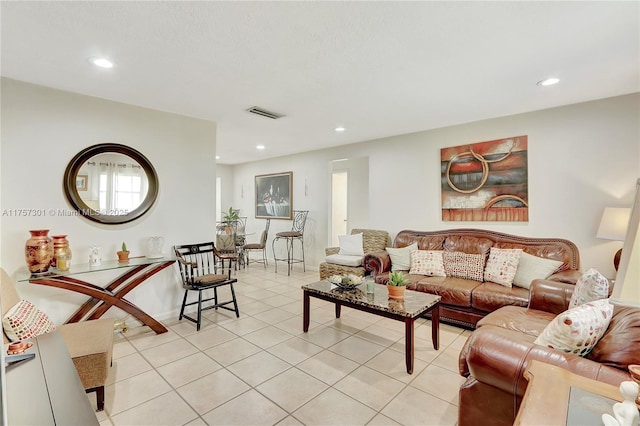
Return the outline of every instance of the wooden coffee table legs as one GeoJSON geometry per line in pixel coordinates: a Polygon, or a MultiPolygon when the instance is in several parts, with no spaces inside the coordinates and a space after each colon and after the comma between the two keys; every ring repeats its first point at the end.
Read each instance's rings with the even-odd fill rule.
{"type": "Polygon", "coordinates": [[[405,318],[405,351],[406,369],[408,374],[413,374],[414,354],[414,322],[415,322],[413,318],[405,318]]]}
{"type": "MultiPolygon", "coordinates": [[[[405,356],[407,373],[412,375],[414,364],[414,350],[415,345],[414,338],[415,333],[414,328],[415,318],[411,318],[400,315],[395,315],[389,312],[383,311],[377,311],[373,309],[366,309],[357,304],[343,303],[336,302],[329,297],[324,297],[319,295],[313,294],[313,296],[324,300],[333,301],[335,304],[335,312],[336,318],[340,318],[342,304],[355,309],[405,322],[405,356]]],[[[421,315],[431,312],[432,328],[432,342],[435,350],[439,350],[439,303],[437,303],[421,315]]],[[[304,289],[303,294],[303,331],[308,333],[310,322],[310,293],[304,289]]]]}
{"type": "MultiPolygon", "coordinates": [[[[415,318],[405,318],[405,353],[407,373],[409,374],[413,374],[414,358],[414,348],[415,344],[414,339],[414,328],[415,318]]],[[[432,342],[435,350],[439,350],[439,303],[430,309],[432,322],[431,326],[432,330],[432,342]]]]}

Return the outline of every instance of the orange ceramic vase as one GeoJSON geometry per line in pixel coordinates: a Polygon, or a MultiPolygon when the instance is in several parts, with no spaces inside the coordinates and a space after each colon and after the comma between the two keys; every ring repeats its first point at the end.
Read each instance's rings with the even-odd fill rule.
{"type": "Polygon", "coordinates": [[[389,294],[389,298],[397,300],[403,300],[404,298],[405,290],[406,286],[393,286],[387,285],[388,292],[389,294]]]}
{"type": "Polygon", "coordinates": [[[51,264],[53,257],[53,244],[52,240],[48,235],[49,230],[30,230],[31,236],[27,241],[25,245],[25,259],[30,272],[33,273],[40,273],[47,272],[51,264]]]}

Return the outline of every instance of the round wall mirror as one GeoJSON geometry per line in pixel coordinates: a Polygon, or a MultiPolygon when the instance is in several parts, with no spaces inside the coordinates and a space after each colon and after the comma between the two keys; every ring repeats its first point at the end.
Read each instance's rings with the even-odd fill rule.
{"type": "Polygon", "coordinates": [[[158,186],[157,174],[149,160],[139,152],[125,145],[109,143],[91,146],[78,153],[69,163],[65,171],[63,184],[66,197],[76,211],[88,219],[105,224],[120,224],[133,221],[148,211],[157,198],[158,186]]]}

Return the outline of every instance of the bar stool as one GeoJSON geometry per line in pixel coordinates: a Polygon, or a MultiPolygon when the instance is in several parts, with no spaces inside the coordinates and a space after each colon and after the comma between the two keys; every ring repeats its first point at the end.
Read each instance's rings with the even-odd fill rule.
{"type": "Polygon", "coordinates": [[[290,275],[292,263],[303,263],[303,269],[306,273],[304,251],[304,230],[307,217],[309,211],[294,210],[293,222],[291,231],[278,232],[272,243],[272,249],[274,254],[275,270],[277,274],[277,261],[286,261],[288,268],[288,275],[290,275]],[[285,241],[286,245],[287,253],[287,258],[278,258],[276,254],[275,245],[281,239],[285,241]],[[301,242],[302,258],[294,258],[294,241],[299,240],[301,242]]]}

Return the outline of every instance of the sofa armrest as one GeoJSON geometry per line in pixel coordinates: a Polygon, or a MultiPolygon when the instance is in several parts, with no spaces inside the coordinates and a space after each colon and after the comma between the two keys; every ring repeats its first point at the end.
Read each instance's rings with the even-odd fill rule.
{"type": "Polygon", "coordinates": [[[562,271],[553,274],[546,279],[552,281],[561,282],[571,284],[575,284],[581,276],[583,272],[573,269],[562,271]]]}
{"type": "Polygon", "coordinates": [[[338,254],[339,250],[339,247],[331,247],[325,249],[325,255],[328,256],[334,254],[338,254]]]}
{"type": "Polygon", "coordinates": [[[571,372],[585,377],[604,382],[617,386],[621,382],[629,379],[629,375],[621,370],[598,363],[576,355],[562,352],[535,344],[529,339],[524,338],[520,332],[512,330],[489,326],[485,326],[475,330],[469,339],[468,343],[460,354],[460,362],[461,372],[465,370],[477,380],[510,394],[514,394],[520,397],[524,395],[528,382],[524,377],[524,373],[529,362],[535,360],[558,366],[571,372]]]}
{"type": "Polygon", "coordinates": [[[364,260],[364,264],[365,270],[371,272],[374,277],[382,273],[390,270],[391,264],[391,260],[388,252],[384,251],[378,251],[365,254],[364,260]]]}
{"type": "Polygon", "coordinates": [[[575,288],[574,284],[569,284],[560,282],[537,279],[532,281],[530,288],[530,298],[528,308],[530,309],[539,310],[551,313],[558,314],[568,309],[570,299],[575,288]]]}

